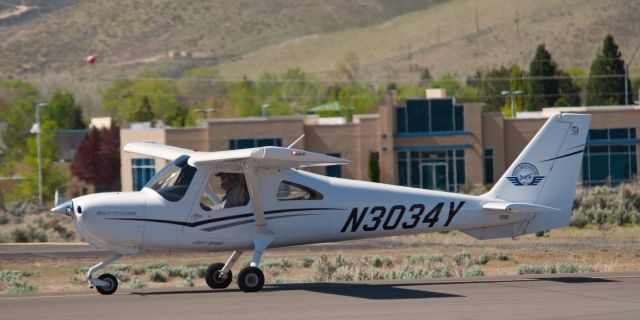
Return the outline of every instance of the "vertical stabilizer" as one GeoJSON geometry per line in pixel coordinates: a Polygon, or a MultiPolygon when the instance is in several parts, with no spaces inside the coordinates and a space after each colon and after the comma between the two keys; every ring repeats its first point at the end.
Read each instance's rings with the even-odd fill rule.
{"type": "Polygon", "coordinates": [[[583,157],[591,116],[587,114],[578,114],[565,113],[552,115],[535,136],[489,192],[484,196],[514,203],[528,203],[558,209],[558,213],[540,213],[529,224],[525,233],[534,232],[567,225],[571,214],[572,205],[583,157]]]}

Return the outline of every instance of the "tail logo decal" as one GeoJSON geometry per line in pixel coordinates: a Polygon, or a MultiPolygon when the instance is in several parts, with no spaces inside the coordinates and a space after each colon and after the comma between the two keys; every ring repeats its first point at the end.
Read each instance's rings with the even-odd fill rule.
{"type": "Polygon", "coordinates": [[[516,186],[535,186],[539,184],[543,180],[544,176],[540,176],[537,168],[533,164],[527,163],[521,163],[516,166],[512,173],[512,176],[506,177],[510,182],[516,186]]]}

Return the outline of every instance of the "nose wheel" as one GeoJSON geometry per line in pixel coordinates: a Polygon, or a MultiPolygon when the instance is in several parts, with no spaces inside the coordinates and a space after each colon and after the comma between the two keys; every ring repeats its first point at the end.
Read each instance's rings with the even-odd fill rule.
{"type": "Polygon", "coordinates": [[[230,270],[226,273],[222,272],[225,265],[224,263],[217,263],[210,265],[207,269],[205,273],[205,279],[208,286],[213,289],[220,289],[227,288],[230,284],[232,280],[232,271],[230,270]]]}
{"type": "Polygon", "coordinates": [[[238,275],[237,282],[240,289],[245,292],[256,292],[260,291],[263,287],[265,278],[263,272],[259,268],[255,267],[248,267],[243,269],[242,269],[238,275]]]}
{"type": "Polygon", "coordinates": [[[116,277],[110,274],[106,273],[99,276],[98,278],[101,282],[100,285],[96,285],[96,289],[100,294],[105,295],[110,295],[116,292],[118,285],[118,283],[116,277]]]}

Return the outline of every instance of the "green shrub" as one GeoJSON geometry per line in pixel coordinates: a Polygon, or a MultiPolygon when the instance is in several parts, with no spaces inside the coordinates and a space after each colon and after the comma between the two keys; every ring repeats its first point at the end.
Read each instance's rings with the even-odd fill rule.
{"type": "Polygon", "coordinates": [[[13,270],[0,270],[0,281],[9,282],[18,281],[22,280],[23,274],[22,272],[13,270]]]}
{"type": "Polygon", "coordinates": [[[483,271],[480,267],[476,266],[475,267],[467,268],[469,269],[465,270],[464,276],[467,277],[479,277],[484,276],[484,272],[483,271]]]}
{"type": "Polygon", "coordinates": [[[337,269],[329,260],[328,255],[322,255],[316,265],[316,269],[315,278],[316,281],[328,281],[332,279],[333,275],[337,269]]]}
{"type": "Polygon", "coordinates": [[[384,267],[388,267],[392,266],[393,262],[392,261],[389,257],[385,256],[376,255],[371,257],[370,256],[371,265],[374,267],[379,268],[384,267]]]}
{"type": "Polygon", "coordinates": [[[298,265],[302,268],[309,268],[312,266],[314,262],[314,258],[312,257],[304,257],[300,264],[298,265]]]}
{"type": "Polygon", "coordinates": [[[273,268],[278,268],[287,269],[291,267],[292,267],[292,265],[291,261],[285,258],[281,258],[283,259],[265,259],[261,261],[261,266],[266,269],[273,268]]]}
{"type": "Polygon", "coordinates": [[[444,261],[444,256],[441,254],[431,254],[427,259],[429,262],[434,263],[440,263],[444,261]]]}
{"type": "Polygon", "coordinates": [[[408,255],[407,258],[408,262],[412,264],[420,264],[424,263],[427,259],[427,256],[422,254],[417,254],[419,255],[408,255]]]}
{"type": "Polygon", "coordinates": [[[449,268],[445,266],[443,267],[437,267],[430,270],[427,276],[429,278],[448,278],[453,276],[453,274],[449,269],[449,268]]]}
{"type": "Polygon", "coordinates": [[[531,274],[544,274],[546,269],[544,266],[540,265],[532,265],[522,264],[524,265],[519,265],[517,269],[517,273],[520,275],[531,274]]]}
{"type": "Polygon", "coordinates": [[[23,281],[19,280],[21,281],[14,281],[10,283],[10,285],[3,291],[7,294],[28,294],[37,293],[38,289],[38,285],[30,283],[23,281]]]}
{"type": "Polygon", "coordinates": [[[11,239],[10,235],[2,232],[0,232],[0,243],[6,243],[11,241],[11,239]]]}
{"type": "Polygon", "coordinates": [[[161,271],[157,269],[151,269],[148,273],[149,279],[154,282],[167,282],[167,278],[165,274],[161,271]]]}
{"type": "Polygon", "coordinates": [[[335,262],[336,268],[339,268],[350,265],[350,264],[341,254],[337,254],[339,255],[336,255],[335,262]]]}
{"type": "Polygon", "coordinates": [[[499,254],[498,252],[497,259],[500,261],[506,261],[510,260],[510,258],[508,254],[504,252],[500,252],[499,254]]]}
{"type": "Polygon", "coordinates": [[[482,265],[486,265],[490,260],[490,255],[487,253],[482,253],[478,258],[478,264],[482,265]]]}
{"type": "Polygon", "coordinates": [[[17,228],[10,232],[10,236],[12,241],[18,243],[41,242],[47,242],[48,238],[45,231],[41,228],[32,224],[25,229],[17,228]]]}
{"type": "Polygon", "coordinates": [[[156,262],[158,263],[153,263],[147,264],[143,267],[147,270],[161,269],[165,269],[169,267],[169,265],[165,263],[161,262],[156,262]]]}
{"type": "Polygon", "coordinates": [[[189,277],[185,277],[183,281],[183,286],[186,287],[194,287],[195,284],[194,283],[193,278],[189,277]]]}
{"type": "Polygon", "coordinates": [[[0,214],[0,225],[4,225],[10,223],[11,221],[9,214],[8,214],[5,212],[1,213],[0,214]]]}
{"type": "Polygon", "coordinates": [[[144,288],[145,284],[137,277],[133,277],[133,278],[127,285],[128,289],[133,289],[133,290],[137,289],[141,289],[144,288]]]}

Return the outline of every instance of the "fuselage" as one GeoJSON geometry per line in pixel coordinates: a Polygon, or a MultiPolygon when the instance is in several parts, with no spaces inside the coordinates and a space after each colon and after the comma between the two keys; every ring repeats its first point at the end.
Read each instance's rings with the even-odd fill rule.
{"type": "MultiPolygon", "coordinates": [[[[287,246],[438,231],[473,229],[490,225],[513,223],[517,221],[501,222],[481,209],[487,198],[382,184],[327,177],[293,169],[263,170],[260,175],[261,203],[269,229],[275,233],[275,238],[269,247],[287,246]],[[276,192],[281,181],[292,182],[309,188],[321,194],[321,199],[293,200],[278,199],[276,192]]],[[[185,194],[179,201],[169,201],[150,188],[144,188],[138,192],[99,193],[73,199],[75,223],[81,238],[97,247],[123,253],[158,250],[189,250],[202,251],[247,250],[252,248],[255,229],[252,201],[245,206],[209,211],[203,210],[199,204],[201,184],[197,173],[185,194]]]]}

